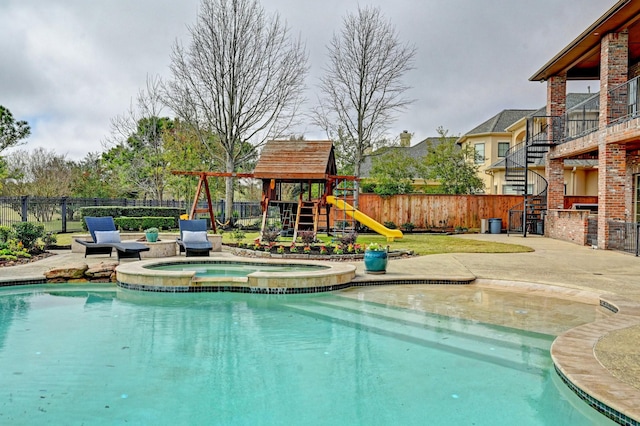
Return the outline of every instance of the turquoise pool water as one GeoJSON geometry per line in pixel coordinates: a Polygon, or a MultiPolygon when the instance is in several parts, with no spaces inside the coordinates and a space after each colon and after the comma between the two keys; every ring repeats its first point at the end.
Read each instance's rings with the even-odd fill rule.
{"type": "Polygon", "coordinates": [[[269,272],[299,272],[319,270],[328,268],[323,266],[309,265],[287,265],[227,262],[221,262],[209,263],[205,262],[203,263],[194,263],[162,264],[146,266],[150,269],[165,271],[195,271],[197,277],[244,277],[251,273],[260,271],[269,272]]]}
{"type": "Polygon", "coordinates": [[[547,352],[554,337],[436,315],[387,307],[329,294],[275,296],[225,293],[177,294],[142,293],[107,287],[60,287],[34,286],[0,290],[0,424],[17,424],[272,425],[280,424],[333,425],[600,425],[613,424],[577,398],[558,380],[547,352]]]}

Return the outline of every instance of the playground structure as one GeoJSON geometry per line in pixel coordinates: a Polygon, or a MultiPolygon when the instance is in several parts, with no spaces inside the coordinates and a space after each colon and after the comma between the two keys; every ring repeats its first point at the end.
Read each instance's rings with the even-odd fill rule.
{"type": "Polygon", "coordinates": [[[400,230],[388,228],[353,207],[354,182],[358,179],[353,176],[339,176],[337,170],[332,141],[284,141],[272,140],[265,144],[253,173],[195,172],[173,172],[174,174],[197,175],[199,179],[193,205],[189,215],[192,220],[198,213],[206,213],[210,216],[213,231],[216,223],[208,182],[208,177],[233,177],[258,179],[262,181],[261,209],[262,207],[261,238],[269,228],[279,228],[283,236],[292,236],[294,241],[302,231],[313,232],[314,238],[323,227],[329,235],[356,231],[355,221],[386,237],[389,242],[404,236],[400,230]],[[198,208],[198,202],[204,191],[208,208],[198,208]]]}

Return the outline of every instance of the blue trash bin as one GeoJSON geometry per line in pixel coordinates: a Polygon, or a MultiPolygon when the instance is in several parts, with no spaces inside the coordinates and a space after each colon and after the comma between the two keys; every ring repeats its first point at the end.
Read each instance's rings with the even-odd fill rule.
{"type": "Polygon", "coordinates": [[[493,218],[489,219],[489,225],[490,233],[493,234],[499,234],[501,233],[502,225],[502,219],[500,218],[493,218]]]}

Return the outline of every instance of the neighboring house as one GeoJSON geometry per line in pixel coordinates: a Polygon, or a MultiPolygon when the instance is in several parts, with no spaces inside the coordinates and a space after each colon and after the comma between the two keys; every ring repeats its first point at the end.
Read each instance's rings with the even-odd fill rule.
{"type": "MultiPolygon", "coordinates": [[[[404,152],[407,157],[416,158],[423,158],[427,156],[429,150],[441,143],[441,137],[429,137],[412,146],[410,144],[411,134],[405,131],[400,134],[400,146],[388,147],[381,148],[365,156],[362,163],[360,177],[365,178],[371,177],[371,172],[375,159],[388,153],[392,150],[399,150],[404,152]]],[[[425,182],[424,179],[418,178],[413,179],[413,185],[416,191],[424,191],[426,187],[431,187],[436,188],[441,185],[435,181],[429,181],[425,182]]]]}
{"type": "Polygon", "coordinates": [[[495,163],[504,158],[509,148],[512,144],[512,138],[516,138],[515,143],[523,138],[522,134],[513,135],[511,131],[507,130],[508,126],[535,112],[535,110],[515,109],[507,109],[502,111],[476,127],[458,139],[457,143],[463,147],[468,146],[473,147],[476,153],[479,177],[483,180],[485,188],[484,192],[488,194],[515,194],[510,188],[505,188],[503,183],[494,179],[491,166],[495,163]]]}
{"type": "MultiPolygon", "coordinates": [[[[457,143],[474,145],[476,152],[485,152],[484,161],[480,163],[480,177],[485,181],[485,192],[489,194],[517,194],[522,193],[516,185],[505,177],[505,158],[509,149],[517,146],[527,139],[527,120],[537,116],[539,121],[546,120],[546,106],[536,110],[505,110],[475,128],[459,139],[457,143]],[[517,118],[514,122],[510,120],[517,118]]],[[[597,196],[597,161],[586,159],[577,159],[566,161],[564,166],[565,186],[565,194],[579,196],[597,196]]],[[[568,93],[567,98],[567,105],[571,108],[576,106],[593,97],[592,93],[568,93]]],[[[544,156],[533,160],[533,163],[529,165],[529,169],[544,175],[546,161],[544,156]]],[[[535,183],[528,183],[528,192],[536,193],[535,183]]]]}
{"type": "MultiPolygon", "coordinates": [[[[542,132],[529,137],[529,147],[525,150],[529,155],[534,149],[548,151],[545,172],[548,187],[546,191],[545,234],[552,237],[596,246],[605,249],[621,249],[635,251],[637,242],[637,225],[640,215],[640,93],[638,86],[640,71],[640,0],[620,0],[530,78],[531,81],[546,82],[547,90],[546,117],[537,117],[545,123],[542,132]],[[598,181],[597,216],[589,216],[586,212],[565,210],[564,205],[567,165],[576,160],[597,160],[598,181]],[[572,107],[567,94],[567,80],[599,80],[599,92],[580,104],[572,107]]],[[[507,175],[509,170],[511,159],[507,159],[507,175]]],[[[536,119],[528,118],[528,126],[536,119]]]]}

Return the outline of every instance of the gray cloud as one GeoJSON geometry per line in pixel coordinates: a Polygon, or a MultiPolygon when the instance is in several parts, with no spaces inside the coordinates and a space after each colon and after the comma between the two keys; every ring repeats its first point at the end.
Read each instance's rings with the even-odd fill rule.
{"type": "MultiPolygon", "coordinates": [[[[28,120],[34,129],[26,148],[43,146],[77,159],[102,149],[101,142],[108,134],[110,118],[125,112],[149,75],[169,76],[169,56],[175,39],[188,43],[188,26],[195,22],[198,0],[135,0],[90,1],[82,0],[6,0],[0,3],[0,46],[3,56],[0,66],[0,103],[10,109],[16,118],[28,120]]],[[[571,0],[496,0],[396,0],[365,3],[380,7],[397,28],[401,38],[417,47],[416,68],[407,74],[407,82],[413,87],[408,95],[417,102],[400,114],[389,134],[394,135],[405,129],[415,133],[416,139],[434,135],[437,127],[442,125],[454,134],[464,133],[504,108],[538,108],[545,103],[546,86],[527,81],[531,75],[610,7],[615,1],[583,0],[578,4],[571,0]]],[[[307,45],[311,68],[308,81],[307,106],[312,107],[316,98],[317,81],[321,74],[327,45],[332,34],[340,29],[344,14],[357,8],[358,1],[262,0],[267,12],[278,12],[307,45]]],[[[309,124],[298,129],[314,137],[323,136],[309,124]]]]}

